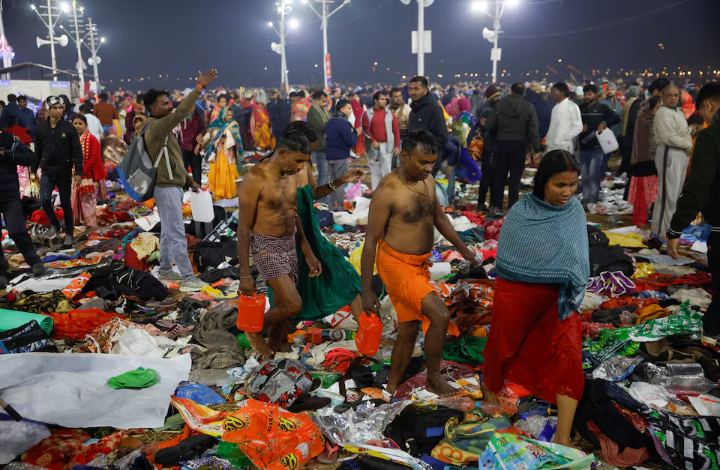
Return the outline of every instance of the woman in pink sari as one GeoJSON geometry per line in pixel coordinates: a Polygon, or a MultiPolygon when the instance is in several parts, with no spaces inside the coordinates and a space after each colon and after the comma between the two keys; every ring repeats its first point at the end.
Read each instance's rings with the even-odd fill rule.
{"type": "Polygon", "coordinates": [[[73,121],[73,125],[77,129],[83,154],[83,176],[80,184],[73,189],[72,200],[73,216],[76,223],[80,223],[87,226],[89,230],[98,226],[96,217],[97,195],[97,188],[96,181],[105,180],[106,176],[102,158],[100,142],[87,129],[87,120],[83,115],[77,115],[73,121]]]}

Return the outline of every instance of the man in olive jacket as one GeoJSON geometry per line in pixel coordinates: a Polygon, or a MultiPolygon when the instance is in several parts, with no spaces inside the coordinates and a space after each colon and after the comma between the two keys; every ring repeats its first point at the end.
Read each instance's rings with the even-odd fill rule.
{"type": "Polygon", "coordinates": [[[172,130],[194,111],[195,104],[204,88],[215,79],[218,72],[214,69],[204,74],[199,74],[197,86],[181,103],[174,112],[166,91],[151,89],[145,94],[144,103],[151,116],[146,119],[144,138],[148,154],[155,164],[158,158],[162,159],[157,165],[157,173],[154,196],[161,221],[160,258],[160,281],[180,282],[180,291],[185,292],[198,292],[207,284],[196,277],[189,259],[182,212],[183,190],[186,186],[197,192],[201,188],[188,173],[183,162],[181,147],[172,130]],[[173,271],[173,260],[177,266],[180,274],[173,271]]]}
{"type": "Polygon", "coordinates": [[[505,185],[508,184],[508,210],[516,203],[519,198],[520,181],[524,170],[528,144],[532,146],[534,152],[540,152],[541,144],[537,114],[533,105],[523,99],[525,88],[522,83],[516,83],[511,86],[511,95],[497,103],[492,114],[488,118],[486,124],[487,132],[494,136],[497,143],[493,189],[492,203],[497,213],[502,212],[505,185]]]}

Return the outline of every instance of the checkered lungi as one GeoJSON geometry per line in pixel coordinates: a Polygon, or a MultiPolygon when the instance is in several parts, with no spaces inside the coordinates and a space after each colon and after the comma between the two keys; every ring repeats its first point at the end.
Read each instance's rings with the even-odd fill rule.
{"type": "Polygon", "coordinates": [[[290,275],[297,285],[299,274],[295,237],[295,233],[282,237],[276,237],[258,234],[250,231],[250,248],[254,261],[255,265],[266,282],[286,275],[290,275]]]}

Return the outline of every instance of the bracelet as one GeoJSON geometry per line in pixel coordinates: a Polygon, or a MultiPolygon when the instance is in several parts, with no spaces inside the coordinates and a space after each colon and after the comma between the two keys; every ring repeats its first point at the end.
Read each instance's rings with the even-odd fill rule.
{"type": "Polygon", "coordinates": [[[239,277],[239,281],[240,280],[251,278],[254,276],[251,275],[247,275],[249,276],[243,276],[239,277]]]}
{"type": "Polygon", "coordinates": [[[330,188],[334,191],[336,191],[340,188],[334,186],[333,183],[333,181],[330,181],[328,184],[330,188]]]}
{"type": "Polygon", "coordinates": [[[199,82],[197,82],[197,86],[199,86],[203,89],[201,90],[205,90],[206,86],[199,82]]]}

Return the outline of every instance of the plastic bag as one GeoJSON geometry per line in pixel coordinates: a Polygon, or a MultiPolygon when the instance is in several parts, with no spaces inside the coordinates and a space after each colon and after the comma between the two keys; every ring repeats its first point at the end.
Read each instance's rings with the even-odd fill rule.
{"type": "Polygon", "coordinates": [[[396,416],[407,406],[412,402],[408,401],[400,401],[390,404],[377,406],[367,400],[359,405],[356,410],[350,409],[340,415],[330,408],[323,408],[316,413],[313,418],[322,431],[326,435],[334,442],[362,445],[371,440],[378,440],[382,441],[385,437],[382,432],[396,416]]]}
{"type": "Polygon", "coordinates": [[[517,421],[514,425],[518,428],[535,439],[545,442],[551,442],[554,436],[557,423],[557,417],[547,417],[536,415],[531,415],[525,419],[517,421]],[[548,433],[551,434],[548,440],[548,433]]]}
{"type": "Polygon", "coordinates": [[[349,187],[347,191],[345,199],[348,201],[352,201],[356,198],[362,196],[362,183],[359,181],[349,187]]]}
{"type": "Polygon", "coordinates": [[[261,470],[293,470],[301,467],[307,462],[324,451],[325,440],[320,430],[306,413],[292,413],[272,404],[249,399],[239,410],[227,418],[224,423],[225,432],[221,440],[237,444],[241,451],[261,470]]]}
{"type": "Polygon", "coordinates": [[[518,470],[559,468],[579,470],[589,468],[595,460],[594,455],[587,455],[579,450],[555,444],[542,442],[513,434],[502,434],[498,433],[493,436],[484,453],[479,458],[479,469],[491,469],[518,470]]]}
{"type": "MultiPolygon", "coordinates": [[[[361,274],[361,261],[362,253],[364,248],[365,240],[363,240],[358,247],[354,249],[350,255],[349,259],[350,263],[354,266],[358,274],[361,274]]],[[[373,270],[373,274],[377,274],[377,268],[375,263],[373,270]]]]}
{"type": "Polygon", "coordinates": [[[609,381],[616,381],[624,379],[631,374],[635,367],[643,361],[643,357],[634,357],[616,356],[605,361],[593,371],[593,379],[603,379],[609,381]]]}

